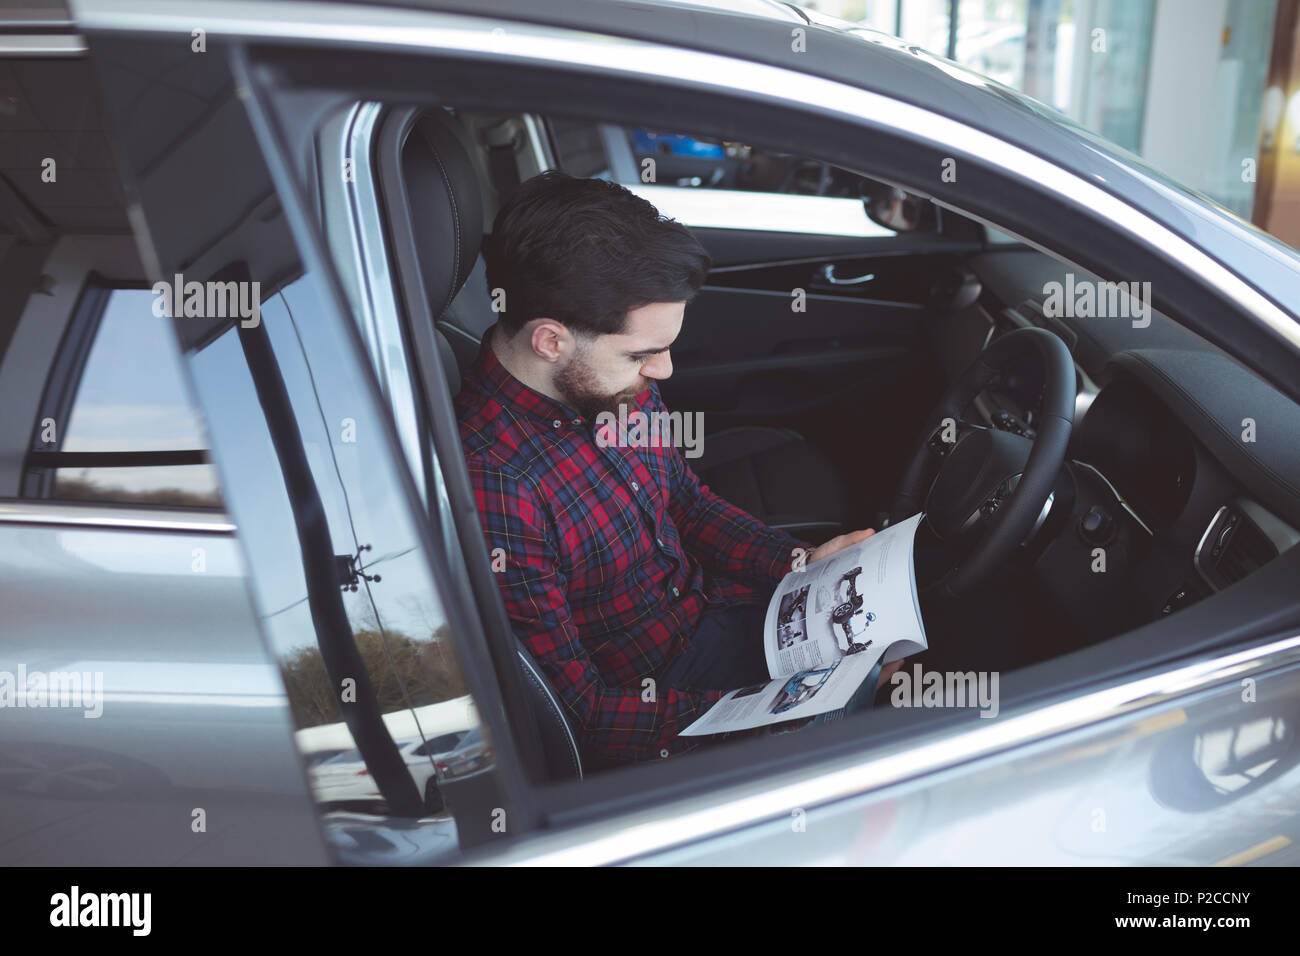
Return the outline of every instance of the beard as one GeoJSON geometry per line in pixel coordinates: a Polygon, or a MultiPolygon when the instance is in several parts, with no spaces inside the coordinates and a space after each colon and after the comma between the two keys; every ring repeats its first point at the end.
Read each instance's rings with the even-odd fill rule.
{"type": "Polygon", "coordinates": [[[565,402],[589,421],[594,421],[601,412],[608,412],[617,416],[619,406],[631,401],[634,397],[649,388],[648,382],[635,388],[611,393],[601,387],[594,372],[579,350],[566,367],[557,373],[554,379],[554,386],[565,402]]]}

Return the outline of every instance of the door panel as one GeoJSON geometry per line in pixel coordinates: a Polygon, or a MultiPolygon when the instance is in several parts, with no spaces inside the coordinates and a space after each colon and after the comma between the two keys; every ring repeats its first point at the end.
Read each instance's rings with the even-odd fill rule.
{"type": "MultiPolygon", "coordinates": [[[[866,526],[876,521],[875,512],[886,508],[908,452],[944,383],[930,345],[930,288],[959,261],[955,252],[820,256],[825,237],[750,232],[750,264],[715,267],[697,297],[688,306],[684,326],[672,350],[674,373],[660,388],[669,408],[707,413],[707,432],[754,424],[791,427],[826,452],[850,488],[853,525],[866,526]],[[799,250],[797,240],[808,240],[808,248],[799,250]]],[[[719,235],[706,229],[694,232],[712,254],[719,235]]],[[[730,230],[722,240],[732,258],[739,253],[736,231],[730,230]]]]}
{"type": "Polygon", "coordinates": [[[870,304],[814,294],[806,296],[807,313],[791,312],[791,296],[777,291],[705,288],[688,308],[688,318],[673,349],[674,375],[660,386],[669,406],[734,415],[737,420],[768,421],[819,409],[834,401],[860,381],[882,381],[902,364],[919,362],[919,309],[907,305],[870,304]]]}
{"type": "Polygon", "coordinates": [[[0,575],[6,583],[4,640],[0,642],[0,671],[68,690],[40,704],[6,708],[0,744],[0,863],[44,866],[203,865],[326,864],[292,737],[290,706],[276,668],[264,649],[248,594],[245,570],[232,531],[184,531],[188,516],[136,509],[116,512],[122,528],[95,527],[106,515],[103,507],[44,503],[0,505],[0,575]],[[129,520],[171,523],[175,531],[130,529],[129,520]]]}
{"type": "MultiPolygon", "coordinates": [[[[945,255],[841,256],[823,258],[810,249],[781,262],[771,256],[769,234],[753,233],[751,264],[716,267],[688,311],[688,319],[673,349],[674,376],[662,385],[665,396],[686,407],[726,411],[751,420],[774,414],[796,415],[833,403],[851,384],[885,381],[891,372],[926,364],[925,305],[935,279],[953,266],[953,257],[945,255]],[[783,371],[787,376],[784,390],[778,383],[783,371]],[[752,394],[737,393],[747,383],[752,394]]],[[[697,229],[696,235],[712,254],[713,233],[697,229]]],[[[785,252],[794,252],[788,236],[781,244],[785,252]]]]}
{"type": "Polygon", "coordinates": [[[114,151],[90,64],[82,58],[0,60],[13,92],[3,138],[6,155],[0,190],[25,199],[0,208],[0,531],[0,865],[314,865],[327,862],[292,739],[289,700],[262,638],[248,592],[248,574],[207,455],[204,420],[190,400],[171,323],[155,314],[113,162],[114,151]],[[41,182],[42,156],[53,175],[41,182]]]}

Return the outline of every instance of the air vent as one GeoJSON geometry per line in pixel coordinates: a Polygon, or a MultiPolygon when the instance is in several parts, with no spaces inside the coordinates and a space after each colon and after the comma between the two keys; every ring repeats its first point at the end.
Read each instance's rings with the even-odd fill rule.
{"type": "Polygon", "coordinates": [[[1216,590],[1221,590],[1277,557],[1280,552],[1271,540],[1242,512],[1224,505],[1216,514],[1203,535],[1194,557],[1194,563],[1201,576],[1216,590]]]}

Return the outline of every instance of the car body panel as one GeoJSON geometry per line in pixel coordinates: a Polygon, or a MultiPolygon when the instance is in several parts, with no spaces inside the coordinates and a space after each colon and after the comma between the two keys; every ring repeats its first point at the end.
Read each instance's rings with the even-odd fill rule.
{"type": "Polygon", "coordinates": [[[325,863],[320,831],[303,790],[303,769],[291,744],[292,724],[280,675],[266,654],[248,598],[242,558],[230,531],[199,533],[79,524],[81,508],[43,505],[41,523],[23,524],[21,511],[0,507],[0,574],[6,582],[0,670],[8,674],[80,674],[97,699],[94,708],[5,707],[0,747],[0,855],[5,864],[78,865],[270,865],[288,859],[307,864],[325,863]],[[49,522],[62,509],[65,524],[49,522]]]}

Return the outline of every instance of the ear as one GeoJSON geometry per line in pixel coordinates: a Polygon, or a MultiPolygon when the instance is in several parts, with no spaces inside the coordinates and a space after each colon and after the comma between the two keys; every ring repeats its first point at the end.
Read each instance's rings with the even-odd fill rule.
{"type": "Polygon", "coordinates": [[[528,337],[528,341],[535,355],[543,360],[554,363],[571,354],[577,346],[573,333],[562,324],[551,318],[543,317],[530,320],[524,330],[528,337]]]}

